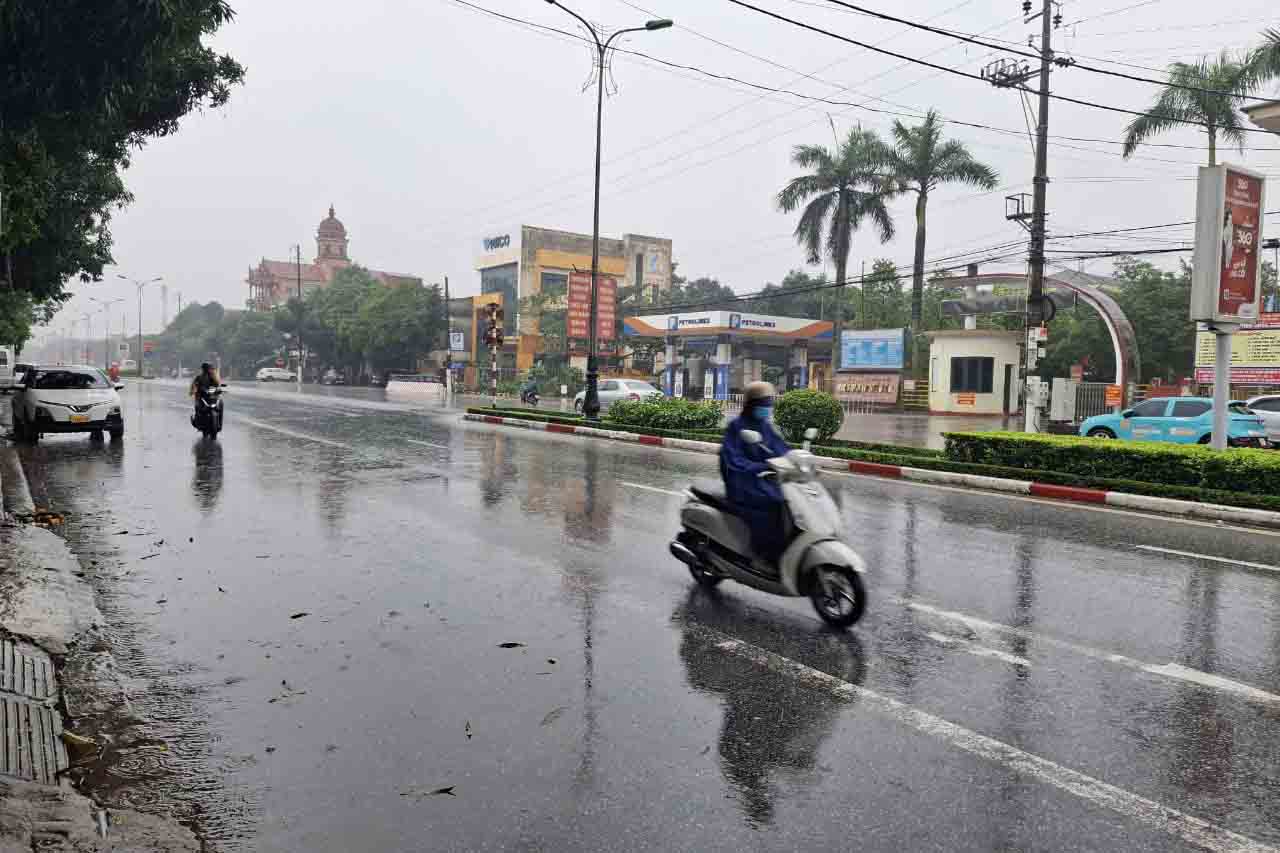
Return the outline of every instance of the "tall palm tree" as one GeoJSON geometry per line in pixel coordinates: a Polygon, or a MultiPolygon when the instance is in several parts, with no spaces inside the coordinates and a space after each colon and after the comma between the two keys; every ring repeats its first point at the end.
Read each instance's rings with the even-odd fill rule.
{"type": "Polygon", "coordinates": [[[874,226],[882,243],[893,239],[895,228],[885,202],[897,191],[895,185],[885,178],[888,158],[888,148],[874,131],[855,129],[833,149],[811,144],[796,146],[791,161],[808,172],[792,179],[777,195],[777,206],[788,214],[804,206],[794,233],[797,242],[805,249],[808,263],[819,264],[825,254],[835,265],[837,296],[834,313],[833,365],[837,367],[843,322],[847,262],[853,233],[867,220],[874,226]]]}
{"type": "MultiPolygon", "coordinates": [[[[1224,50],[1214,61],[1204,57],[1194,63],[1172,62],[1167,71],[1170,85],[1164,88],[1147,113],[1133,120],[1127,127],[1122,154],[1127,159],[1146,140],[1165,131],[1188,126],[1188,122],[1206,126],[1208,138],[1208,166],[1216,165],[1218,137],[1243,150],[1245,138],[1240,108],[1258,86],[1280,75],[1280,39],[1238,55],[1224,50]]],[[[1267,36],[1274,39],[1280,33],[1272,32],[1267,36]]]]}
{"type": "Polygon", "coordinates": [[[907,128],[901,121],[895,121],[893,129],[894,147],[891,152],[890,166],[902,190],[916,193],[916,225],[910,322],[913,333],[920,331],[922,312],[926,239],[926,214],[929,195],[936,188],[947,183],[961,183],[987,190],[997,187],[998,175],[994,169],[974,159],[963,143],[955,140],[942,140],[942,121],[936,111],[929,110],[922,124],[907,128]]]}

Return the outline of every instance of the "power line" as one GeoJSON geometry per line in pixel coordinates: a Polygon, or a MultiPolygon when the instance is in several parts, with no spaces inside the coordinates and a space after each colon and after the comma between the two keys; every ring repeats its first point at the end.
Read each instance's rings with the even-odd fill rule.
{"type": "MultiPolygon", "coordinates": [[[[986,83],[979,75],[880,48],[808,23],[794,19],[749,3],[744,0],[728,0],[728,2],[800,28],[869,50],[958,76],[986,83]]],[[[1064,102],[1106,111],[1142,117],[1158,118],[1192,126],[1209,127],[1207,123],[1179,117],[1164,115],[1098,103],[1050,92],[1045,96],[1064,102]]],[[[1022,85],[1008,87],[1040,96],[1041,91],[1022,85]]],[[[1268,133],[1272,132],[1259,128],[1238,128],[1242,132],[1268,133]]],[[[1164,85],[1169,85],[1159,81],[1151,81],[1164,85]]],[[[1006,50],[997,46],[997,50],[1006,50]]]]}

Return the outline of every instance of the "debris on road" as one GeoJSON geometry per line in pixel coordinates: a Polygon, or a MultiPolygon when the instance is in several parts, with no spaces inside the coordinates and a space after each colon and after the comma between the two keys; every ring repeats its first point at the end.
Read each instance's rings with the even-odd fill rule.
{"type": "Polygon", "coordinates": [[[450,785],[428,791],[416,788],[412,788],[401,792],[400,796],[405,797],[420,797],[444,795],[456,797],[455,790],[456,786],[450,785]]]}
{"type": "Polygon", "coordinates": [[[302,611],[292,614],[289,618],[294,620],[308,616],[309,612],[302,611]]]}
{"type": "Polygon", "coordinates": [[[547,713],[542,720],[540,725],[544,727],[555,723],[563,714],[567,710],[566,706],[560,706],[547,713]]]}
{"type": "Polygon", "coordinates": [[[504,649],[508,649],[524,647],[526,645],[520,642],[508,641],[508,642],[499,643],[498,647],[504,649]]]}

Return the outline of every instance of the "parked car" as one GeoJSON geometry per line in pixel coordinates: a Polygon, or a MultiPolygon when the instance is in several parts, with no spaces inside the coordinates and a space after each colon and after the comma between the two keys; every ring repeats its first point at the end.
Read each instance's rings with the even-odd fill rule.
{"type": "Polygon", "coordinates": [[[37,366],[24,373],[23,384],[16,389],[12,405],[14,436],[20,440],[35,442],[43,435],[49,433],[87,432],[99,439],[105,431],[114,439],[120,439],[124,430],[121,402],[118,391],[124,388],[123,384],[113,383],[99,368],[88,366],[37,366]]]}
{"type": "MultiPolygon", "coordinates": [[[[598,394],[601,410],[607,409],[611,404],[619,400],[626,399],[638,401],[654,395],[663,396],[662,391],[646,381],[631,379],[613,379],[599,378],[598,383],[598,394]]],[[[574,408],[576,412],[582,412],[584,404],[586,391],[579,391],[574,400],[574,408]]]]}
{"type": "Polygon", "coordinates": [[[1275,446],[1280,446],[1280,395],[1264,395],[1248,399],[1247,404],[1250,411],[1262,419],[1270,442],[1275,446]]]}
{"type": "MultiPolygon", "coordinates": [[[[1146,400],[1119,414],[1098,415],[1085,420],[1079,428],[1079,435],[1095,438],[1169,442],[1183,444],[1208,444],[1211,440],[1213,402],[1211,398],[1195,397],[1166,397],[1146,400]]],[[[1263,420],[1242,401],[1231,401],[1228,405],[1228,443],[1232,446],[1267,447],[1269,443],[1263,420]]]]}
{"type": "Polygon", "coordinates": [[[12,349],[5,347],[0,347],[0,390],[7,391],[14,382],[14,355],[12,349]]]}
{"type": "Polygon", "coordinates": [[[346,381],[345,376],[334,368],[329,368],[322,376],[321,382],[325,385],[345,385],[346,381]]]}
{"type": "Polygon", "coordinates": [[[296,382],[298,377],[296,372],[290,369],[273,367],[264,367],[257,372],[256,378],[259,382],[288,381],[296,382]]]}

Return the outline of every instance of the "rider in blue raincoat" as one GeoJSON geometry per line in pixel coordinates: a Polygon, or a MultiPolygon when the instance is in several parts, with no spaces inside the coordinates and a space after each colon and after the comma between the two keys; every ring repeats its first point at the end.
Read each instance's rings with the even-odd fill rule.
{"type": "Polygon", "coordinates": [[[752,545],[758,556],[775,563],[785,546],[785,503],[776,478],[759,476],[771,470],[765,460],[784,455],[791,449],[772,425],[771,420],[776,391],[768,382],[753,382],[745,388],[743,412],[726,426],[720,453],[720,469],[727,497],[737,515],[747,522],[752,532],[752,545]],[[742,430],[752,430],[760,434],[762,441],[753,445],[743,441],[742,430]]]}

